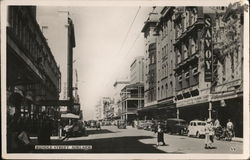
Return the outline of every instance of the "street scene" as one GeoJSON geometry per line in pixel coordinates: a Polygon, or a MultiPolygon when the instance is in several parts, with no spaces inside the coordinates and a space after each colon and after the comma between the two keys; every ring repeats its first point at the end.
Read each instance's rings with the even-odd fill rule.
{"type": "Polygon", "coordinates": [[[6,119],[2,122],[6,124],[6,154],[19,153],[80,153],[84,154],[103,153],[150,153],[185,154],[241,154],[246,153],[243,147],[246,136],[243,132],[247,122],[244,113],[243,97],[244,89],[243,67],[245,62],[244,55],[244,16],[246,8],[241,2],[220,6],[116,6],[51,6],[7,5],[6,28],[6,101],[6,119]]]}
{"type": "MultiPolygon", "coordinates": [[[[60,139],[52,139],[52,144],[57,145],[91,145],[93,149],[84,150],[82,149],[70,150],[70,152],[75,153],[167,153],[174,154],[197,153],[223,153],[238,154],[242,153],[243,149],[242,142],[239,140],[229,142],[229,141],[216,140],[215,143],[216,148],[209,150],[204,149],[204,139],[202,138],[189,137],[185,136],[175,135],[166,134],[164,138],[166,145],[164,146],[156,146],[157,134],[153,132],[145,130],[139,130],[135,128],[119,129],[115,126],[104,126],[101,130],[97,130],[94,128],[88,128],[87,131],[88,136],[77,137],[73,137],[65,141],[61,141],[60,139]]],[[[41,149],[36,151],[36,153],[62,153],[68,150],[51,150],[41,149]]],[[[36,139],[32,139],[33,143],[36,143],[36,139]]]]}

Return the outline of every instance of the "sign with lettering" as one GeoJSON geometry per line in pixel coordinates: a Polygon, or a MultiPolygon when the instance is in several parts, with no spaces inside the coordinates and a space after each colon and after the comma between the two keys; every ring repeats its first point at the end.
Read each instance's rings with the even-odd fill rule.
{"type": "Polygon", "coordinates": [[[212,20],[210,16],[206,14],[204,16],[205,27],[204,28],[204,56],[205,70],[204,68],[205,76],[205,82],[211,82],[212,80],[212,58],[213,60],[212,51],[212,20]]]}
{"type": "Polygon", "coordinates": [[[197,104],[205,103],[209,102],[210,97],[208,96],[210,95],[203,95],[201,96],[193,97],[177,101],[176,106],[177,107],[184,107],[197,104]]]}

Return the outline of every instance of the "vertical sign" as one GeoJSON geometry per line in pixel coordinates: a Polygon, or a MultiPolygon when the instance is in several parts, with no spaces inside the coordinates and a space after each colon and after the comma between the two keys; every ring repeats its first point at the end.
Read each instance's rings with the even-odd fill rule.
{"type": "Polygon", "coordinates": [[[212,24],[211,17],[209,15],[205,14],[204,17],[205,26],[204,29],[204,55],[205,71],[205,82],[211,82],[212,80],[212,24]]]}

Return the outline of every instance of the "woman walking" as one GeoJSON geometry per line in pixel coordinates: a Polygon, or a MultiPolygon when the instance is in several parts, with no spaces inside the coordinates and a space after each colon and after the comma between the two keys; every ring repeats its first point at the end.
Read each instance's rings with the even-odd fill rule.
{"type": "Polygon", "coordinates": [[[212,121],[213,120],[209,119],[208,118],[207,123],[205,126],[205,149],[211,149],[213,148],[214,136],[214,128],[212,122],[212,121]]]}
{"type": "Polygon", "coordinates": [[[155,132],[157,132],[157,144],[155,145],[159,146],[161,142],[163,144],[161,145],[166,145],[164,140],[164,136],[163,127],[159,121],[155,132]]]}

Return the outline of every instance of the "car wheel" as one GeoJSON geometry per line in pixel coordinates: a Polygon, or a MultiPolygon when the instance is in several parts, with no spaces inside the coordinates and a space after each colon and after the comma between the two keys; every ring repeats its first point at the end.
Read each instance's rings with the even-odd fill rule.
{"type": "Polygon", "coordinates": [[[200,138],[200,134],[198,130],[196,133],[196,137],[199,138],[200,138]]]}

